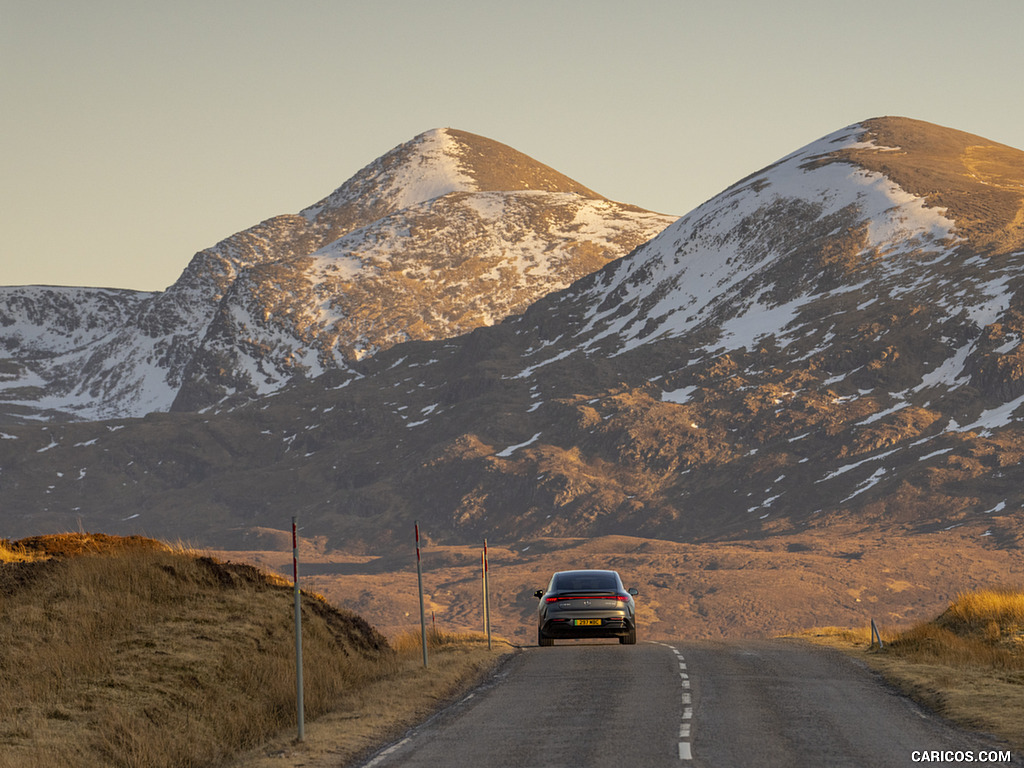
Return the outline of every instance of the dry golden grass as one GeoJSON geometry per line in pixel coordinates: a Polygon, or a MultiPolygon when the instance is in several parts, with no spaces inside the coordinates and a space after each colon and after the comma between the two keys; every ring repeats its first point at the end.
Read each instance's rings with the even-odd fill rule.
{"type": "Polygon", "coordinates": [[[23,562],[28,562],[37,559],[34,555],[26,550],[21,546],[17,544],[13,544],[7,540],[0,540],[0,564],[23,562]]]}
{"type": "MultiPolygon", "coordinates": [[[[295,724],[294,641],[291,586],[250,566],[225,563],[146,540],[72,535],[0,544],[0,768],[47,766],[216,766],[295,724]]],[[[358,615],[335,609],[316,597],[303,594],[303,644],[306,716],[310,720],[355,702],[360,694],[409,669],[408,650],[397,652],[358,615]]],[[[436,649],[458,644],[456,639],[437,634],[433,640],[436,649]]]]}
{"type": "Polygon", "coordinates": [[[1024,592],[1007,589],[989,589],[959,594],[956,600],[936,619],[902,630],[882,633],[885,649],[870,646],[870,629],[850,630],[827,628],[806,632],[801,636],[812,641],[827,644],[858,656],[913,699],[943,716],[966,727],[998,735],[1018,750],[1024,750],[1024,720],[1020,717],[1024,704],[1024,592]]]}
{"type": "Polygon", "coordinates": [[[396,673],[349,692],[339,698],[335,710],[307,725],[305,742],[296,743],[294,730],[285,731],[257,748],[242,754],[229,764],[230,768],[292,768],[298,764],[309,768],[335,768],[365,759],[377,749],[392,741],[449,702],[456,700],[488,675],[500,660],[515,651],[506,640],[494,639],[492,650],[487,648],[486,637],[479,633],[455,634],[428,632],[429,667],[423,668],[420,632],[416,630],[400,634],[392,640],[398,666],[396,673]]]}
{"type": "Polygon", "coordinates": [[[1024,592],[1006,589],[990,589],[961,594],[937,620],[936,624],[959,635],[979,637],[989,643],[998,643],[1010,642],[1019,645],[1024,628],[1024,592]]]}

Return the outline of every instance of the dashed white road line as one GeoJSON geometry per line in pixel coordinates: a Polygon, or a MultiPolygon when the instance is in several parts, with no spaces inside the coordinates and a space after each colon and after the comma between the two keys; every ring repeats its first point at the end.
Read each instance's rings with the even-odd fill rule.
{"type": "Polygon", "coordinates": [[[679,670],[681,689],[681,702],[683,706],[682,721],[680,725],[678,748],[680,761],[689,761],[693,760],[691,744],[692,738],[690,721],[693,715],[692,704],[692,698],[690,692],[690,680],[686,663],[683,656],[679,650],[673,646],[665,644],[673,652],[677,659],[679,670]]]}

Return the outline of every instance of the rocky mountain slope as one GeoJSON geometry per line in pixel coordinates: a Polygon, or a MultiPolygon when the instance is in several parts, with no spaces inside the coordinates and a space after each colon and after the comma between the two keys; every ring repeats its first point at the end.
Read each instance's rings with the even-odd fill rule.
{"type": "Polygon", "coordinates": [[[673,218],[611,201],[503,144],[459,130],[443,129],[426,132],[374,161],[326,198],[299,213],[271,218],[196,255],[177,282],[159,294],[80,288],[0,287],[0,420],[109,418],[144,415],[156,411],[200,409],[232,395],[256,396],[274,391],[293,379],[349,367],[354,362],[405,340],[445,338],[496,322],[633,249],[664,228],[673,218]]]}
{"type": "Polygon", "coordinates": [[[15,535],[65,527],[172,535],[237,547],[299,513],[310,531],[336,546],[380,548],[417,518],[435,541],[458,543],[624,535],[694,543],[870,529],[875,535],[953,530],[994,547],[1018,547],[1022,534],[1024,430],[1017,412],[1024,402],[1021,291],[1024,255],[1024,153],[965,133],[901,118],[881,118],[839,130],[737,183],[620,260],[531,305],[524,313],[451,340],[407,342],[257,401],[200,414],[154,414],[143,420],[3,428],[0,459],[5,524],[15,535]]]}

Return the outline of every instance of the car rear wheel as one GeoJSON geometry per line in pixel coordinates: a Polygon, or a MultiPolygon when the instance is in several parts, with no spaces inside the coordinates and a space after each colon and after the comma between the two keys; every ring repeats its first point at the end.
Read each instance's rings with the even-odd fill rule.
{"type": "Polygon", "coordinates": [[[542,647],[553,646],[554,642],[553,638],[549,638],[544,635],[539,629],[538,632],[538,645],[542,647]]]}
{"type": "Polygon", "coordinates": [[[618,637],[620,644],[636,644],[637,640],[637,635],[636,628],[634,625],[629,631],[627,635],[618,637]]]}

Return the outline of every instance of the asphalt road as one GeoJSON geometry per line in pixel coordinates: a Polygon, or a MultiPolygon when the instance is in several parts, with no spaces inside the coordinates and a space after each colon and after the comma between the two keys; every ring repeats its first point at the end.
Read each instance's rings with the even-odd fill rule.
{"type": "Polygon", "coordinates": [[[489,683],[363,764],[368,768],[418,767],[559,768],[631,767],[784,768],[899,767],[921,765],[1024,765],[1019,756],[1005,762],[1007,748],[957,729],[929,715],[884,685],[867,669],[839,653],[793,641],[776,640],[719,643],[557,644],[551,648],[526,648],[489,683]]]}

